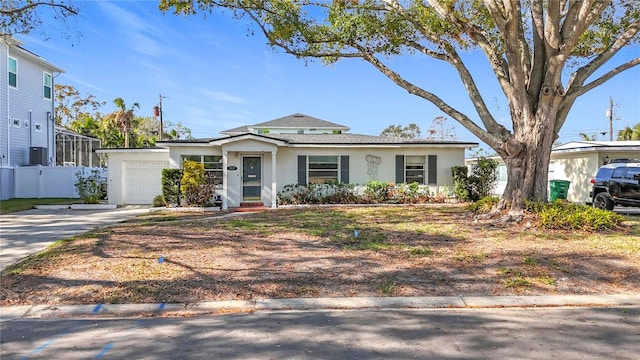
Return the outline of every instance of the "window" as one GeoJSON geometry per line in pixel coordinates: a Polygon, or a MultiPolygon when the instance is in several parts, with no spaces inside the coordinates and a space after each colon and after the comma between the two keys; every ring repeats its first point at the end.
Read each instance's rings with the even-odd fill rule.
{"type": "Polygon", "coordinates": [[[409,184],[415,182],[421,184],[438,185],[437,166],[437,155],[417,156],[396,155],[396,183],[405,183],[409,184]]]}
{"type": "Polygon", "coordinates": [[[637,178],[636,178],[640,173],[640,168],[636,167],[629,167],[627,170],[625,177],[628,180],[637,180],[637,178]]]}
{"type": "Polygon", "coordinates": [[[17,69],[18,65],[17,63],[17,59],[9,57],[8,72],[8,78],[9,86],[13,87],[17,87],[17,69]]]}
{"type": "Polygon", "coordinates": [[[222,156],[196,155],[183,155],[182,158],[182,162],[189,160],[204,164],[204,168],[208,176],[213,179],[214,184],[218,185],[223,183],[222,156]]]}
{"type": "Polygon", "coordinates": [[[425,174],[425,156],[406,156],[405,163],[405,182],[408,184],[415,182],[420,184],[424,184],[425,174]]]}
{"type": "Polygon", "coordinates": [[[21,120],[16,118],[13,118],[12,123],[13,126],[16,127],[21,127],[21,120]]]}
{"type": "Polygon", "coordinates": [[[35,123],[35,124],[34,128],[36,132],[42,132],[42,124],[38,123],[35,123]]]}
{"type": "Polygon", "coordinates": [[[622,179],[624,176],[625,171],[626,173],[626,168],[624,167],[619,167],[614,170],[612,175],[611,178],[615,178],[622,179]]]}
{"type": "Polygon", "coordinates": [[[497,180],[499,182],[506,182],[507,180],[507,169],[506,164],[499,164],[497,170],[498,175],[497,180]]]}
{"type": "Polygon", "coordinates": [[[339,156],[308,156],[308,183],[323,184],[329,182],[338,182],[340,178],[339,175],[339,156]]]}
{"type": "Polygon", "coordinates": [[[48,73],[44,73],[43,76],[44,93],[43,94],[44,98],[47,99],[51,100],[52,98],[52,75],[48,73]]]}

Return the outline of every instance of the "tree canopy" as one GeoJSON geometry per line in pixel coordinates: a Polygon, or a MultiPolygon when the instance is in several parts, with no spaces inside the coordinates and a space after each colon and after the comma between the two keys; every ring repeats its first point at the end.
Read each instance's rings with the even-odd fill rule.
{"type": "Polygon", "coordinates": [[[628,126],[618,132],[617,140],[623,141],[640,140],[640,122],[632,127],[628,126]]]}
{"type": "Polygon", "coordinates": [[[67,18],[78,15],[78,8],[73,5],[71,1],[59,0],[2,0],[0,8],[0,36],[11,36],[19,34],[25,35],[39,28],[45,35],[52,30],[44,27],[52,25],[46,19],[52,19],[65,24],[67,18]]]}
{"type": "MultiPolygon", "coordinates": [[[[143,117],[136,115],[135,111],[140,108],[136,102],[130,107],[126,106],[125,100],[119,97],[113,100],[116,110],[102,115],[101,110],[106,103],[97,100],[95,96],[88,94],[84,97],[73,86],[61,84],[55,84],[56,96],[55,119],[56,125],[65,127],[81,134],[100,139],[104,148],[149,148],[155,146],[156,140],[160,138],[160,121],[155,117],[143,117]]],[[[163,139],[191,139],[191,130],[180,123],[173,123],[165,120],[163,139]]]]}
{"type": "Polygon", "coordinates": [[[418,125],[414,123],[411,123],[406,126],[396,125],[390,125],[381,132],[380,136],[396,137],[409,138],[421,138],[421,131],[418,125]]]}
{"type": "Polygon", "coordinates": [[[159,9],[185,15],[227,10],[238,18],[249,18],[271,45],[302,59],[317,59],[330,63],[349,57],[364,60],[407,92],[432,103],[448,116],[460,123],[499,154],[507,165],[508,182],[497,209],[512,209],[515,215],[521,210],[526,199],[547,201],[547,171],[551,149],[576,99],[615,76],[639,64],[640,57],[616,62],[614,57],[623,47],[637,43],[640,26],[640,0],[475,0],[465,1],[443,0],[345,0],[325,1],[303,0],[161,0],[159,9]],[[390,58],[407,55],[423,55],[436,61],[448,63],[457,73],[457,80],[465,87],[476,113],[465,113],[429,90],[429,84],[421,85],[395,68],[390,58]],[[511,120],[510,127],[500,124],[491,112],[468,66],[468,56],[476,50],[484,54],[488,61],[487,73],[494,75],[508,103],[511,120]]]}

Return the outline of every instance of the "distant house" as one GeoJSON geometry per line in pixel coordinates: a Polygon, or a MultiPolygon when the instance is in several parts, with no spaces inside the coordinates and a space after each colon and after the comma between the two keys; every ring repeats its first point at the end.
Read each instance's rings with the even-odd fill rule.
{"type": "Polygon", "coordinates": [[[107,155],[109,172],[108,193],[109,202],[113,204],[150,204],[154,196],[161,194],[161,173],[163,168],[181,168],[185,159],[203,163],[206,170],[217,178],[224,209],[248,204],[258,204],[276,208],[276,195],[285,185],[296,184],[322,183],[333,181],[355,184],[364,184],[372,180],[405,183],[417,182],[429,185],[435,194],[443,185],[452,186],[451,166],[464,165],[464,151],[479,145],[473,142],[442,141],[350,134],[348,127],[301,114],[294,114],[270,121],[223,131],[223,137],[203,139],[179,140],[158,142],[155,149],[101,149],[96,151],[107,155]]]}
{"type": "Polygon", "coordinates": [[[13,197],[14,191],[14,168],[18,166],[33,165],[55,165],[56,161],[55,145],[54,104],[54,79],[56,75],[63,72],[63,70],[22,47],[22,43],[16,39],[3,35],[0,39],[0,70],[3,74],[0,78],[0,119],[7,119],[6,126],[0,126],[0,199],[7,199],[13,197]]]}
{"type": "MultiPolygon", "coordinates": [[[[594,177],[600,166],[614,160],[627,159],[640,159],[640,141],[575,141],[556,146],[552,149],[548,173],[549,180],[567,180],[571,182],[566,199],[576,203],[590,203],[589,193],[591,186],[590,180],[594,177]]],[[[506,166],[500,157],[491,157],[499,163],[498,170],[498,182],[494,191],[494,195],[501,195],[506,185],[507,179],[506,166]]],[[[467,165],[474,163],[474,159],[465,159],[467,165]]]]}

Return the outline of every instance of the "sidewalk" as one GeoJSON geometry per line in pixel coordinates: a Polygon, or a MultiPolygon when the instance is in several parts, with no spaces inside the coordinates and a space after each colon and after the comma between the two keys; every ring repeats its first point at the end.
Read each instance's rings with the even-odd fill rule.
{"type": "Polygon", "coordinates": [[[565,307],[569,306],[582,307],[640,306],[640,294],[623,295],[562,295],[540,296],[456,296],[434,297],[362,297],[340,298],[306,298],[217,301],[188,304],[173,303],[135,304],[50,305],[0,307],[0,321],[9,321],[21,318],[59,318],[82,317],[130,317],[147,315],[164,316],[192,316],[209,314],[252,313],[261,311],[304,310],[338,310],[383,309],[440,309],[463,308],[503,308],[526,307],[565,307]]]}

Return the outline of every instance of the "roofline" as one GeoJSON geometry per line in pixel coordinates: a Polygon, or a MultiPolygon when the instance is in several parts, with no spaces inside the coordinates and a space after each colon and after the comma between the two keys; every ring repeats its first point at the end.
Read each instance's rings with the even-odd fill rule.
{"type": "Polygon", "coordinates": [[[280,146],[284,146],[289,143],[285,140],[277,139],[266,136],[261,134],[247,133],[242,134],[234,135],[226,137],[214,139],[208,143],[211,145],[224,145],[230,143],[249,139],[258,140],[280,146]]]}
{"type": "Polygon", "coordinates": [[[96,153],[106,153],[104,154],[113,153],[132,153],[151,152],[155,152],[160,153],[169,152],[169,148],[102,148],[98,149],[94,149],[96,153]]]}
{"type": "Polygon", "coordinates": [[[289,143],[287,147],[298,148],[304,147],[329,148],[339,146],[339,147],[366,148],[378,148],[382,147],[387,148],[420,147],[456,148],[470,148],[480,146],[476,143],[457,143],[453,144],[449,143],[422,143],[417,143],[347,143],[332,143],[328,144],[314,143],[289,143]]]}
{"type": "Polygon", "coordinates": [[[49,62],[40,56],[20,46],[24,44],[15,38],[9,37],[10,40],[3,39],[6,44],[12,49],[14,49],[30,59],[52,70],[53,72],[64,73],[65,71],[57,66],[49,62]]]}
{"type": "Polygon", "coordinates": [[[596,146],[584,147],[565,149],[553,150],[552,149],[551,154],[573,153],[586,152],[592,152],[615,151],[640,151],[640,146],[635,145],[627,146],[613,146],[600,145],[596,146]]]}

